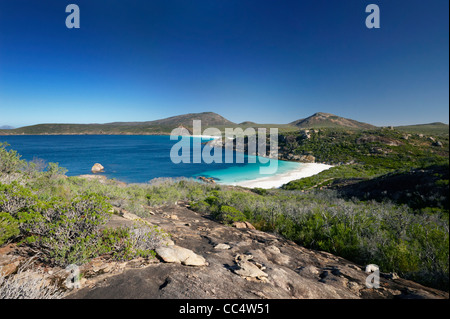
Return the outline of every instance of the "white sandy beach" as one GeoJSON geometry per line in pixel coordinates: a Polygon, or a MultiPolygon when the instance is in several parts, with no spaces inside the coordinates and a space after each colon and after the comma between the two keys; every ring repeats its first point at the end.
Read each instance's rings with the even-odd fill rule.
{"type": "Polygon", "coordinates": [[[265,189],[278,188],[287,183],[291,181],[315,175],[319,173],[332,167],[331,165],[316,163],[302,163],[300,168],[284,173],[271,176],[259,178],[254,180],[244,181],[231,184],[234,186],[239,186],[251,188],[261,188],[265,189]]]}

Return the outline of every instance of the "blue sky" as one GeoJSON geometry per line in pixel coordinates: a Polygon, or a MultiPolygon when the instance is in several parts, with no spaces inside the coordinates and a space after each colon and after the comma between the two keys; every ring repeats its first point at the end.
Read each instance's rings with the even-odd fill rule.
{"type": "Polygon", "coordinates": [[[118,121],[147,121],[186,113],[212,111],[220,114],[234,122],[285,123],[320,112],[327,112],[377,125],[400,125],[440,121],[448,123],[449,109],[449,0],[338,0],[140,0],[67,0],[0,0],[0,125],[20,126],[41,123],[102,123],[118,121]],[[65,7],[71,3],[77,3],[81,11],[81,29],[67,29],[65,7]],[[365,7],[371,3],[379,5],[381,12],[381,29],[367,29],[365,7]]]}

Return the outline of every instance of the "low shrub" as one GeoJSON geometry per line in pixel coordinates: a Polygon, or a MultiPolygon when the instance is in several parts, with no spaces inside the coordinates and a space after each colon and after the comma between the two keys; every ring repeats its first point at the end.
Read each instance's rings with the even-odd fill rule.
{"type": "Polygon", "coordinates": [[[150,226],[146,224],[140,224],[132,227],[108,228],[103,230],[102,235],[102,245],[101,250],[102,254],[110,254],[114,259],[122,261],[140,257],[146,258],[155,256],[154,249],[164,244],[169,235],[156,226],[150,226]]]}
{"type": "Polygon", "coordinates": [[[0,143],[0,175],[5,174],[11,174],[16,172],[20,170],[20,169],[24,164],[26,162],[20,159],[21,156],[14,150],[9,150],[5,149],[10,145],[6,143],[0,143]]]}
{"type": "Polygon", "coordinates": [[[19,224],[17,220],[13,218],[10,214],[6,213],[0,213],[0,247],[4,244],[11,238],[19,235],[20,231],[19,230],[19,224]]]}
{"type": "Polygon", "coordinates": [[[42,202],[36,205],[32,206],[30,210],[18,213],[22,235],[26,237],[25,242],[43,252],[47,261],[51,263],[63,266],[71,264],[81,264],[96,256],[99,250],[100,240],[100,229],[107,221],[110,215],[111,206],[101,196],[94,194],[87,194],[76,198],[71,202],[58,201],[50,202],[42,202]]]}
{"type": "Polygon", "coordinates": [[[242,212],[238,210],[233,207],[224,205],[225,206],[221,206],[219,212],[213,215],[214,218],[224,223],[225,224],[231,224],[234,222],[239,222],[246,221],[246,217],[245,216],[242,212]]]}
{"type": "Polygon", "coordinates": [[[38,200],[36,196],[28,189],[21,185],[17,182],[13,182],[7,185],[0,183],[0,211],[6,212],[10,214],[14,217],[16,216],[18,212],[22,211],[35,204],[38,200]]]}
{"type": "Polygon", "coordinates": [[[16,274],[6,277],[0,274],[0,299],[60,299],[64,296],[64,292],[61,291],[56,284],[50,283],[46,277],[41,273],[34,271],[28,270],[26,271],[22,271],[16,274]]]}

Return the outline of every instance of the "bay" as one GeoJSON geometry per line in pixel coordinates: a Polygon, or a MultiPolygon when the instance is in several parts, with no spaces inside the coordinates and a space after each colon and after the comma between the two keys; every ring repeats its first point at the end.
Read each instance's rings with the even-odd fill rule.
{"type": "MultiPolygon", "coordinates": [[[[18,151],[22,158],[29,161],[38,158],[48,163],[53,161],[68,170],[67,175],[72,176],[87,174],[91,174],[91,168],[96,163],[101,163],[105,168],[104,176],[128,183],[146,183],[155,178],[196,178],[200,176],[214,177],[218,183],[229,184],[236,182],[256,179],[267,175],[260,175],[259,167],[270,164],[262,164],[257,156],[256,163],[248,163],[248,157],[244,155],[244,163],[191,163],[182,163],[176,164],[171,161],[170,154],[172,147],[178,141],[170,140],[170,136],[160,135],[22,135],[18,136],[0,136],[0,142],[7,142],[11,149],[18,151]]],[[[298,168],[301,164],[282,161],[277,161],[278,167],[276,174],[280,174],[290,170],[298,168]]],[[[201,137],[191,137],[191,140],[201,137]]],[[[203,138],[203,142],[210,140],[203,138]]]]}

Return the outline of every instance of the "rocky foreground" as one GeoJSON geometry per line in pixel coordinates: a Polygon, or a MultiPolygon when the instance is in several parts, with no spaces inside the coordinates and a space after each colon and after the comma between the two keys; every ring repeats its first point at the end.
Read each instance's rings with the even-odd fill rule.
{"type": "MultiPolygon", "coordinates": [[[[331,254],[307,249],[277,236],[256,230],[249,224],[242,223],[233,227],[222,225],[201,214],[191,211],[186,203],[180,202],[173,206],[149,209],[150,217],[143,221],[159,226],[173,237],[157,250],[157,258],[148,259],[137,259],[126,262],[116,262],[103,258],[97,258],[79,268],[83,276],[80,289],[74,289],[65,294],[65,298],[105,298],[200,299],[204,298],[263,299],[282,299],[301,298],[320,299],[427,298],[449,298],[449,294],[435,289],[425,287],[413,282],[399,278],[394,274],[381,274],[380,289],[368,289],[365,285],[367,274],[364,266],[358,265],[331,254]]],[[[15,271],[31,260],[24,256],[29,253],[14,245],[10,245],[0,249],[0,270],[6,273],[15,271]]],[[[107,226],[118,227],[132,225],[138,217],[125,211],[118,209],[107,226]]],[[[68,274],[64,269],[53,269],[40,266],[50,281],[55,281],[63,285],[68,274]]]]}

